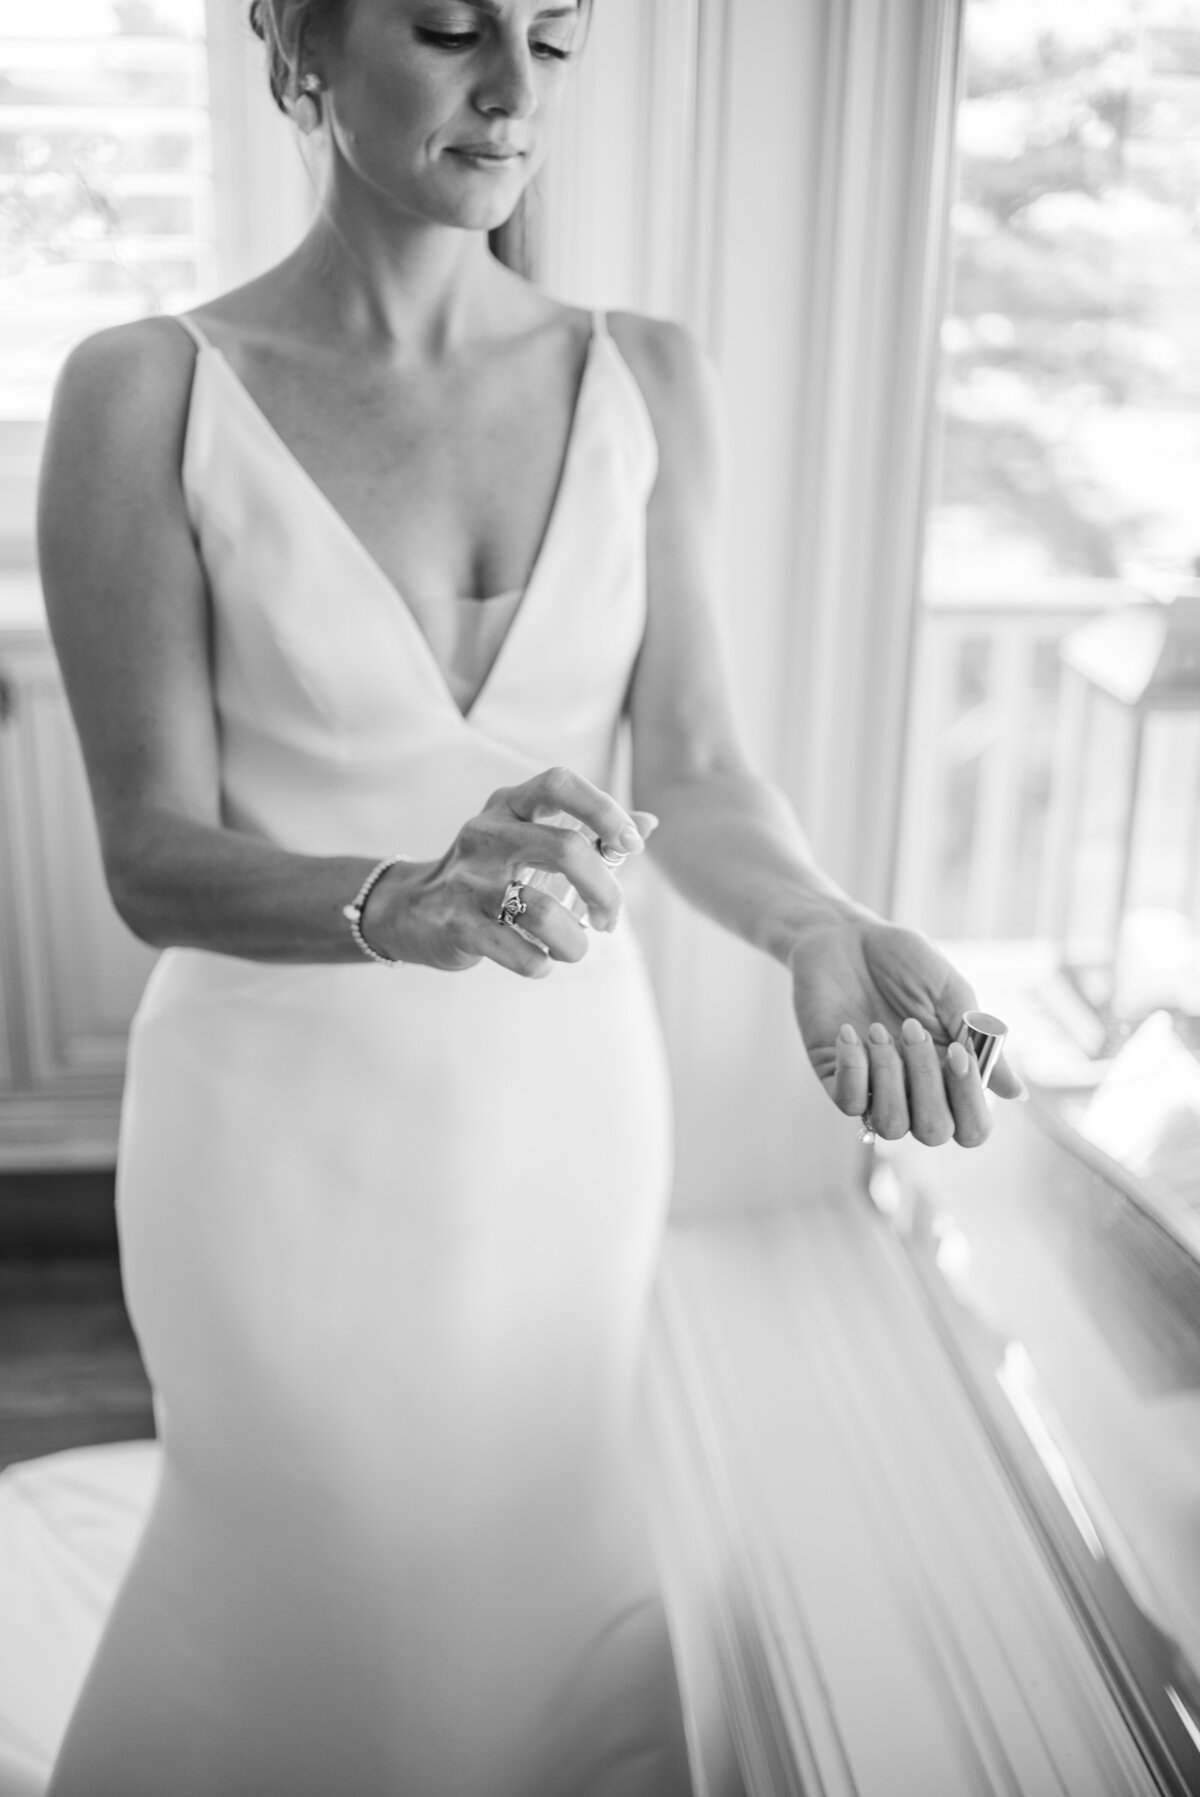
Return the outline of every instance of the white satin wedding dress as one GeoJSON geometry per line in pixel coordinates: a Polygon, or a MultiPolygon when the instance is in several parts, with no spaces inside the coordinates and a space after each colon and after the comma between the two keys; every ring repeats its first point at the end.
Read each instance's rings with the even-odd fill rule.
{"type": "MultiPolygon", "coordinates": [[[[628,922],[543,982],[525,982],[488,962],[455,976],[421,967],[271,966],[186,949],[166,952],[153,974],[132,1033],[117,1199],[127,1300],[159,1403],[164,1467],[150,1518],[78,1704],[50,1787],[56,1797],[682,1797],[689,1789],[678,1688],[650,1544],[634,1414],[643,1326],[669,1188],[669,1097],[658,1025],[638,948],[628,922]]],[[[187,504],[211,589],[224,816],[229,826],[314,855],[437,857],[495,789],[564,763],[606,788],[645,610],[644,510],[657,465],[653,431],[634,378],[599,315],[593,328],[560,486],[535,570],[480,693],[464,716],[410,609],[283,443],[219,352],[199,335],[183,467],[187,504]]]]}

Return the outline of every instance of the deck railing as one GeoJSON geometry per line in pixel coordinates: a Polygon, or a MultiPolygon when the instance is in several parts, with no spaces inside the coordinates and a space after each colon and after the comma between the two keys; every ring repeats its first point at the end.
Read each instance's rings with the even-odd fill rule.
{"type": "Polygon", "coordinates": [[[943,939],[1045,937],[1054,932],[1068,794],[1067,774],[1078,717],[1079,688],[1065,677],[1057,647],[1064,636],[1095,616],[1145,596],[1123,582],[1089,579],[1058,582],[1018,593],[930,594],[925,599],[919,630],[904,790],[904,809],[895,914],[943,939]]]}

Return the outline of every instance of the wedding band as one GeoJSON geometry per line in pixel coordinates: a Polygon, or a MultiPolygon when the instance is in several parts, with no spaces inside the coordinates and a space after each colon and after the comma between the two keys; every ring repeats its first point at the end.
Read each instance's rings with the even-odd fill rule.
{"type": "Polygon", "coordinates": [[[610,867],[614,868],[623,865],[628,858],[627,854],[621,850],[610,847],[597,838],[596,846],[601,859],[610,867]]]}
{"type": "Polygon", "coordinates": [[[514,925],[517,919],[527,912],[528,907],[522,897],[523,886],[519,880],[511,880],[506,886],[501,906],[497,915],[497,920],[500,924],[514,925]]]}

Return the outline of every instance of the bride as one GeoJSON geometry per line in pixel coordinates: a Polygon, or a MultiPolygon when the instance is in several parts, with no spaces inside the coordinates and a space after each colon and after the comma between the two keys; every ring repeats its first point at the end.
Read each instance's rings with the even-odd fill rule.
{"type": "Polygon", "coordinates": [[[53,1797],[330,1797],[682,1797],[691,1790],[684,1718],[649,1541],[633,1419],[642,1329],[670,1188],[670,1093],[640,948],[622,911],[621,862],[647,850],[691,902],[790,968],[803,1042],[835,1105],[888,1136],[979,1144],[990,1126],[976,1063],[953,1039],[972,993],[928,942],[859,906],[813,866],[788,807],[743,751],[714,624],[722,480],[713,374],[685,331],[642,316],[587,314],[549,298],[488,250],[537,171],[588,22],[583,0],[254,0],[275,94],[301,131],[322,134],[328,178],[317,222],[286,262],[183,319],[151,319],[93,336],[69,358],[55,402],[41,493],[41,564],[53,634],[83,744],[112,894],[129,927],[162,953],[132,1030],[117,1199],[126,1296],[159,1403],[164,1469],[152,1512],[76,1710],[52,1782],[53,1797]],[[614,791],[614,752],[626,728],[632,745],[629,803],[614,791]]]}

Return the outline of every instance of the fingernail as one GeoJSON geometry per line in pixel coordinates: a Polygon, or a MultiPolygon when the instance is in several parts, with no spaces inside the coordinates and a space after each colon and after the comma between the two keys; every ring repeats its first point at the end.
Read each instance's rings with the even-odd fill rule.
{"type": "Polygon", "coordinates": [[[859,1046],[859,1037],[853,1026],[849,1023],[844,1023],[839,1032],[838,1040],[846,1045],[859,1046]]]}
{"type": "Polygon", "coordinates": [[[969,1058],[966,1050],[959,1042],[953,1042],[947,1050],[947,1063],[955,1074],[961,1077],[967,1074],[969,1067],[969,1058]]]}
{"type": "Polygon", "coordinates": [[[890,1043],[890,1036],[885,1026],[881,1022],[876,1022],[871,1025],[868,1033],[870,1041],[878,1045],[884,1045],[890,1043]]]}
{"type": "Polygon", "coordinates": [[[617,845],[628,852],[634,852],[644,847],[644,838],[632,824],[622,828],[617,838],[617,845]]]}
{"type": "Polygon", "coordinates": [[[915,1045],[925,1041],[925,1032],[923,1026],[914,1018],[905,1019],[901,1032],[902,1040],[909,1045],[915,1045]]]}
{"type": "Polygon", "coordinates": [[[659,826],[660,820],[655,814],[643,811],[638,811],[637,816],[644,821],[641,826],[643,837],[647,835],[659,826]]]}

